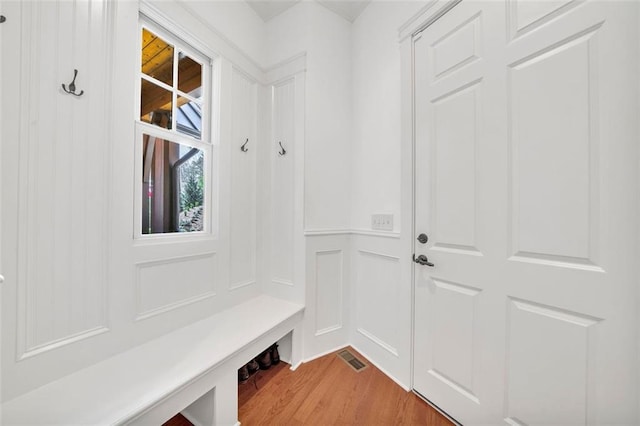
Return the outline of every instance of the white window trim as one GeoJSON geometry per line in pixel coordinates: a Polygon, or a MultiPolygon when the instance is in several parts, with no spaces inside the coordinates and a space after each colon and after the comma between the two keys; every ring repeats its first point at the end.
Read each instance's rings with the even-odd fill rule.
{"type": "Polygon", "coordinates": [[[216,149],[219,145],[219,103],[220,91],[218,86],[220,68],[218,62],[194,48],[188,35],[166,23],[159,25],[141,13],[139,16],[137,52],[141,52],[141,34],[143,29],[149,30],[174,46],[174,62],[173,87],[142,73],[140,67],[140,58],[136,61],[135,128],[134,217],[133,237],[135,245],[195,241],[219,238],[219,210],[218,201],[219,171],[216,149]],[[142,234],[142,212],[143,134],[202,150],[204,154],[204,173],[205,179],[204,210],[205,214],[203,231],[147,234],[142,234]],[[172,91],[172,105],[175,105],[177,96],[183,96],[191,100],[189,95],[177,89],[177,64],[175,57],[180,51],[202,65],[202,91],[203,95],[202,112],[202,133],[200,139],[178,132],[176,126],[176,114],[172,114],[172,129],[166,129],[140,121],[140,113],[141,79],[145,79],[166,89],[172,91]]]}

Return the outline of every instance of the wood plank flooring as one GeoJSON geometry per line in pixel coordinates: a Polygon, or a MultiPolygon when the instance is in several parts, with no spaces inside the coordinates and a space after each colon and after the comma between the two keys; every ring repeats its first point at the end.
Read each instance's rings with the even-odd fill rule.
{"type": "MultiPolygon", "coordinates": [[[[266,425],[409,425],[450,426],[450,422],[434,409],[412,393],[405,391],[371,364],[353,349],[348,349],[367,364],[366,368],[357,373],[334,353],[325,356],[300,366],[295,372],[290,371],[289,366],[283,362],[267,370],[259,372],[246,383],[240,385],[238,390],[239,420],[243,426],[266,425]]],[[[178,423],[167,423],[172,426],[178,426],[178,423]]]]}
{"type": "Polygon", "coordinates": [[[369,366],[357,373],[334,353],[302,365],[294,373],[287,368],[281,368],[261,385],[258,378],[258,391],[249,383],[241,386],[239,392],[239,419],[243,426],[262,425],[417,425],[449,426],[450,422],[427,404],[412,393],[406,392],[350,347],[351,352],[365,362],[369,366]]]}

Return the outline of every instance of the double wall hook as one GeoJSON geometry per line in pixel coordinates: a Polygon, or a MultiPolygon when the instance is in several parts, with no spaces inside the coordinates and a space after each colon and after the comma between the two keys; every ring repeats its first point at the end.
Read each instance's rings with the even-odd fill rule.
{"type": "Polygon", "coordinates": [[[74,75],[73,79],[71,83],[69,83],[68,90],[65,86],[65,84],[61,85],[64,91],[75,96],[82,96],[84,92],[84,90],[82,90],[78,93],[76,93],[76,89],[75,82],[78,72],[78,70],[74,68],[74,75]]]}
{"type": "Polygon", "coordinates": [[[280,144],[281,151],[280,151],[277,153],[281,156],[284,156],[286,153],[286,151],[283,146],[281,141],[279,141],[279,146],[280,144]]]}
{"type": "Polygon", "coordinates": [[[246,152],[248,151],[248,147],[247,149],[246,146],[248,143],[249,139],[247,138],[245,142],[245,143],[242,144],[240,148],[242,152],[246,152]]]}

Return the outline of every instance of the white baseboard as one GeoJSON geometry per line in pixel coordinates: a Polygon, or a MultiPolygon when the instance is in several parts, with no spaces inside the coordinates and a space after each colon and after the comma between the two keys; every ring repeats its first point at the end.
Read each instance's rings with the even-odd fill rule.
{"type": "Polygon", "coordinates": [[[351,345],[347,344],[344,344],[344,345],[339,346],[329,350],[323,352],[318,354],[316,354],[303,360],[303,364],[314,360],[329,354],[345,348],[351,345]]]}
{"type": "Polygon", "coordinates": [[[372,361],[370,357],[363,351],[359,349],[359,348],[352,344],[351,346],[359,353],[364,357],[365,357],[367,361],[374,365],[375,367],[392,380],[407,392],[411,391],[411,387],[406,385],[401,381],[399,380],[378,364],[376,362],[372,361]]]}
{"type": "Polygon", "coordinates": [[[307,363],[324,356],[345,348],[349,346],[348,344],[345,344],[323,352],[306,358],[299,362],[295,365],[291,365],[290,370],[294,371],[298,368],[304,363],[307,363]]]}

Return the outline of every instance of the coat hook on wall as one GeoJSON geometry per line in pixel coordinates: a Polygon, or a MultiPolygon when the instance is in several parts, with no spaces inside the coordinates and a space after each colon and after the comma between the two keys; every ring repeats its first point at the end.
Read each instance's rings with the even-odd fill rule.
{"type": "Polygon", "coordinates": [[[279,141],[279,146],[280,144],[281,151],[280,151],[277,153],[281,156],[284,156],[286,153],[286,151],[283,146],[281,141],[279,141]]]}
{"type": "Polygon", "coordinates": [[[6,17],[4,15],[0,15],[0,23],[4,23],[6,21],[6,17]]]}
{"type": "Polygon", "coordinates": [[[248,148],[246,148],[247,142],[248,144],[249,139],[247,138],[245,142],[245,143],[242,144],[240,148],[242,152],[247,152],[248,150],[248,148]]]}
{"type": "Polygon", "coordinates": [[[72,82],[69,84],[68,89],[65,86],[65,84],[62,84],[62,87],[65,92],[73,95],[78,97],[83,95],[84,91],[85,90],[82,90],[78,93],[76,93],[76,89],[75,82],[78,72],[78,70],[74,68],[74,76],[72,82]]]}

